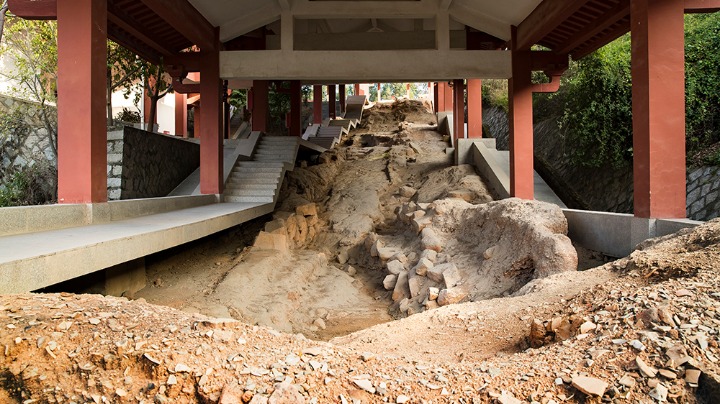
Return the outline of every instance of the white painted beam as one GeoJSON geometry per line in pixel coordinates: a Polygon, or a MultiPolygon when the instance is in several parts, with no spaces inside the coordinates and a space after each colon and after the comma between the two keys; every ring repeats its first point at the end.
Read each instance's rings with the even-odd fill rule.
{"type": "Polygon", "coordinates": [[[446,51],[450,49],[450,26],[449,13],[446,11],[438,11],[436,18],[436,45],[438,50],[442,51],[446,51]]]}
{"type": "Polygon", "coordinates": [[[454,2],[450,10],[451,17],[457,21],[472,28],[476,29],[504,40],[510,40],[511,34],[511,23],[499,20],[492,16],[482,13],[476,8],[472,8],[458,2],[454,2]]]}
{"type": "Polygon", "coordinates": [[[370,2],[362,1],[319,1],[297,0],[293,5],[293,13],[296,18],[315,18],[319,19],[348,18],[429,18],[435,15],[438,6],[437,0],[403,1],[374,1],[370,2]]]}
{"type": "Polygon", "coordinates": [[[511,55],[509,51],[421,50],[406,50],[402,51],[295,51],[291,52],[275,51],[225,51],[220,54],[221,70],[221,77],[227,79],[264,80],[289,80],[355,82],[382,82],[441,81],[459,78],[506,79],[511,76],[511,55]]]}
{"type": "Polygon", "coordinates": [[[294,48],[294,19],[292,14],[288,11],[283,11],[281,15],[281,50],[286,51],[292,51],[294,48]]]}
{"type": "Polygon", "coordinates": [[[281,18],[281,10],[277,3],[272,2],[268,2],[266,6],[232,20],[229,22],[220,26],[220,41],[225,42],[274,22],[281,18]]]}

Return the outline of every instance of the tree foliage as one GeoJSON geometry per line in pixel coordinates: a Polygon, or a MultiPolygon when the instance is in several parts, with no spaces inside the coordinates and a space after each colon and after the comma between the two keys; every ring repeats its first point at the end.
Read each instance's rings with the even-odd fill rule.
{"type": "Polygon", "coordinates": [[[39,117],[46,131],[48,142],[54,155],[57,156],[57,110],[55,106],[57,99],[56,91],[57,73],[57,25],[55,21],[31,21],[11,16],[7,19],[2,43],[0,43],[0,57],[8,57],[15,68],[0,72],[3,77],[16,84],[13,89],[17,96],[37,103],[40,107],[39,117]]]}
{"type": "Polygon", "coordinates": [[[142,79],[143,65],[143,61],[131,51],[124,47],[108,39],[107,44],[107,111],[108,126],[113,126],[112,98],[112,94],[117,91],[124,88],[132,88],[142,79]]]}
{"type": "Polygon", "coordinates": [[[693,154],[710,145],[720,141],[720,13],[691,15],[686,16],[686,67],[687,143],[688,153],[693,154]]]}
{"type": "Polygon", "coordinates": [[[555,96],[565,105],[559,119],[560,127],[566,131],[566,141],[570,145],[566,148],[573,160],[581,166],[598,167],[608,164],[619,167],[629,163],[632,158],[632,83],[630,71],[630,36],[626,35],[576,63],[564,80],[563,90],[555,96]]]}
{"type": "MultiPolygon", "coordinates": [[[[552,95],[536,95],[536,120],[557,119],[565,134],[566,149],[575,163],[587,167],[620,166],[632,163],[631,38],[628,34],[579,61],[571,63],[571,68],[565,75],[559,92],[552,95]]],[[[688,156],[695,155],[720,141],[720,47],[720,13],[689,15],[685,16],[686,90],[686,143],[688,156]]],[[[710,156],[706,163],[720,162],[720,156],[710,156]]]]}

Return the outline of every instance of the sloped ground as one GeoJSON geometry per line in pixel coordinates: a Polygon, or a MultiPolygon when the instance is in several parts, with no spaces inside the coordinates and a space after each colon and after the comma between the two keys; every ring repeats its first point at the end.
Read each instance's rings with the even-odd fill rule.
{"type": "Polygon", "coordinates": [[[452,305],[374,327],[327,344],[238,322],[214,320],[136,301],[92,295],[24,295],[0,297],[0,309],[2,389],[0,399],[10,402],[34,399],[46,402],[109,402],[249,402],[252,397],[268,397],[292,394],[296,398],[270,402],[340,402],[354,398],[363,402],[431,402],[490,402],[506,393],[500,402],[516,402],[507,397],[536,402],[598,402],[580,391],[593,389],[586,376],[599,385],[606,398],[622,402],[658,402],[651,397],[664,397],[671,402],[696,402],[695,369],[701,370],[700,391],[712,402],[714,382],[705,374],[717,372],[719,280],[717,264],[719,255],[720,221],[714,221],[684,236],[673,238],[617,262],[589,271],[555,275],[533,285],[533,293],[481,302],[452,305]],[[567,333],[559,328],[543,337],[543,347],[530,348],[529,330],[533,322],[567,322],[567,333]]]}
{"type": "Polygon", "coordinates": [[[0,402],[251,402],[255,403],[348,402],[540,402],[696,402],[698,394],[710,401],[720,393],[712,390],[718,361],[720,222],[712,222],[691,232],[650,242],[629,257],[588,271],[573,271],[578,259],[565,235],[567,224],[557,208],[546,204],[513,200],[496,202],[470,166],[449,167],[441,138],[425,122],[427,115],[418,104],[402,103],[373,112],[344,147],[294,171],[286,182],[283,204],[269,223],[256,222],[196,245],[191,251],[175,251],[148,260],[151,286],[134,297],[137,301],[93,295],[0,295],[0,402]],[[460,287],[465,293],[456,303],[439,307],[439,294],[460,287]],[[151,299],[184,311],[147,304],[151,299]],[[435,260],[423,270],[419,265],[423,258],[435,260]],[[385,284],[389,275],[396,275],[394,287],[385,284]],[[237,320],[216,320],[193,312],[237,320]],[[330,343],[310,341],[306,338],[331,339],[330,343]]]}

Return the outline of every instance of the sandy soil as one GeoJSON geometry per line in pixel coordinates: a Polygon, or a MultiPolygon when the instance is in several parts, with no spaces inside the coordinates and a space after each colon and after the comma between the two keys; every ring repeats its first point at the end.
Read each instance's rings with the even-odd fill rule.
{"type": "Polygon", "coordinates": [[[605,257],[583,250],[575,252],[565,235],[567,225],[552,205],[511,200],[494,203],[484,182],[467,166],[451,167],[442,137],[429,124],[429,114],[419,104],[403,103],[371,110],[362,125],[342,148],[300,165],[286,178],[282,200],[275,214],[190,245],[147,258],[149,287],[129,298],[66,294],[0,295],[0,402],[41,402],[402,403],[482,403],[717,402],[720,321],[720,221],[644,244],[630,256],[586,271],[574,271],[603,263],[605,257]],[[458,304],[440,305],[429,289],[449,292],[467,286],[458,304]],[[263,233],[286,240],[287,248],[259,248],[263,233]],[[426,257],[446,270],[431,275],[418,265],[426,257]]]}

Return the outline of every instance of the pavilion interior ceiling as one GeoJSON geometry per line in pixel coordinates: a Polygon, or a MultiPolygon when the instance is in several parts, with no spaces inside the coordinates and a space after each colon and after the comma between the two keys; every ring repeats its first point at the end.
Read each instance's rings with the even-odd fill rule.
{"type": "MultiPolygon", "coordinates": [[[[629,31],[629,0],[583,0],[577,1],[543,0],[333,0],[189,0],[190,9],[208,25],[219,28],[220,40],[228,50],[280,49],[282,33],[281,18],[293,18],[293,50],[378,50],[433,49],[437,46],[436,33],[439,18],[448,15],[451,49],[495,49],[507,47],[513,25],[518,28],[518,37],[523,46],[538,44],[559,54],[569,54],[576,58],[584,56],[629,31]]],[[[162,57],[190,48],[195,42],[184,34],[185,28],[157,12],[160,6],[177,4],[166,0],[108,0],[110,38],[132,49],[145,58],[157,61],[162,57]]]]}

